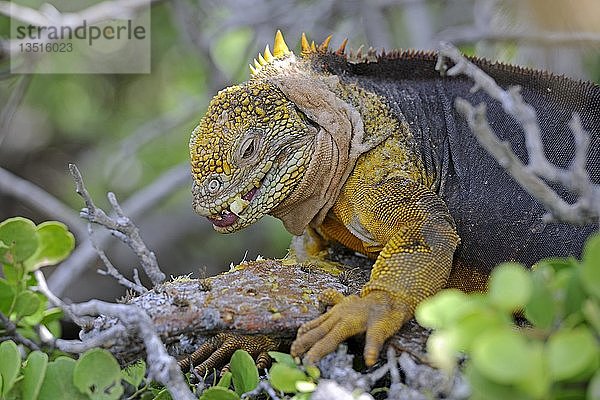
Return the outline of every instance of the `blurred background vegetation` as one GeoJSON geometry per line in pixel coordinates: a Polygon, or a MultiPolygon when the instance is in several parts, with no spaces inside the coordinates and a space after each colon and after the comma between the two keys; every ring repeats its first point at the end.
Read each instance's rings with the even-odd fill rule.
{"type": "MultiPolygon", "coordinates": [[[[468,53],[544,69],[582,79],[600,80],[600,2],[596,0],[231,0],[170,0],[151,3],[151,74],[108,75],[10,75],[7,46],[0,48],[0,220],[21,214],[38,222],[50,219],[64,220],[76,234],[79,248],[50,281],[57,292],[76,301],[97,298],[111,300],[124,292],[112,278],[95,274],[100,263],[89,246],[84,224],[76,218],[82,205],[67,170],[67,163],[77,163],[97,204],[107,209],[106,192],[113,191],[140,228],[143,237],[157,255],[162,267],[168,274],[212,275],[245,258],[285,256],[290,237],[279,222],[269,217],[242,232],[225,236],[214,233],[209,222],[192,213],[189,174],[187,167],[189,135],[217,90],[248,78],[248,62],[272,40],[276,29],[282,29],[291,48],[298,49],[301,32],[318,42],[333,33],[332,47],[337,47],[345,37],[354,49],[362,45],[378,48],[435,48],[440,40],[452,41],[468,53]],[[60,211],[28,184],[34,184],[67,205],[67,211],[60,211]]],[[[116,266],[125,271],[137,266],[129,250],[116,241],[98,238],[116,266]]],[[[6,45],[9,32],[9,17],[0,17],[0,35],[6,45]]],[[[19,0],[15,3],[37,8],[40,2],[19,0]]]]}

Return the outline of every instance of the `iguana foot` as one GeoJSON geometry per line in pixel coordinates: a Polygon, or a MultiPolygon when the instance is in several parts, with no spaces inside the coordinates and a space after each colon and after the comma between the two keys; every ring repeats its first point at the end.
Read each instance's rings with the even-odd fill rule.
{"type": "Polygon", "coordinates": [[[264,335],[242,335],[226,332],[221,332],[216,335],[205,342],[192,354],[178,361],[181,370],[187,371],[191,366],[195,366],[194,371],[199,376],[204,376],[213,369],[221,368],[221,374],[229,369],[228,364],[231,357],[236,350],[242,349],[248,352],[256,362],[257,368],[267,368],[270,361],[270,358],[266,352],[279,349],[280,342],[274,338],[264,335]]]}
{"type": "Polygon", "coordinates": [[[411,315],[408,306],[397,305],[398,301],[389,293],[382,291],[372,291],[362,297],[355,295],[345,297],[340,293],[334,290],[326,290],[322,296],[326,302],[334,306],[329,311],[317,318],[302,325],[298,331],[297,337],[291,348],[291,354],[295,356],[305,355],[304,360],[309,363],[314,363],[326,355],[334,351],[340,343],[352,336],[366,332],[366,341],[364,351],[365,362],[368,367],[374,365],[386,340],[397,332],[403,324],[411,315]]]}

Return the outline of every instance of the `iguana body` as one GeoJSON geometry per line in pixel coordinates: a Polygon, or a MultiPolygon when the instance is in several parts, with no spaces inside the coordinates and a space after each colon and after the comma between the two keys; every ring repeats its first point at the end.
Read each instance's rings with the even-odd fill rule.
{"type": "MultiPolygon", "coordinates": [[[[327,52],[327,41],[318,48],[303,41],[303,58],[297,59],[288,49],[279,33],[272,53],[262,54],[249,82],[223,90],[212,100],[207,113],[191,137],[190,148],[194,186],[194,210],[210,218],[217,230],[228,233],[243,228],[268,213],[281,219],[292,234],[303,235],[297,253],[309,257],[322,257],[322,250],[334,241],[375,259],[370,279],[359,296],[344,297],[332,291],[324,295],[335,305],[329,312],[303,326],[291,350],[313,361],[335,349],[342,340],[366,331],[365,360],[369,366],[375,362],[383,343],[409,319],[419,301],[448,285],[468,290],[482,290],[491,267],[502,261],[515,260],[529,265],[546,256],[579,255],[584,240],[594,228],[542,223],[543,207],[518,186],[477,143],[464,120],[454,111],[453,100],[459,96],[476,103],[487,102],[489,119],[501,138],[508,141],[519,156],[526,159],[523,132],[517,123],[503,113],[498,104],[482,93],[469,93],[472,83],[465,79],[440,77],[434,69],[436,55],[428,53],[404,52],[348,58],[342,52],[327,52]]],[[[594,182],[600,181],[600,137],[600,87],[591,83],[583,83],[535,71],[475,61],[503,86],[521,84],[524,98],[537,109],[549,160],[564,167],[573,157],[574,141],[566,125],[573,112],[579,112],[584,126],[592,135],[588,170],[594,182]]]]}

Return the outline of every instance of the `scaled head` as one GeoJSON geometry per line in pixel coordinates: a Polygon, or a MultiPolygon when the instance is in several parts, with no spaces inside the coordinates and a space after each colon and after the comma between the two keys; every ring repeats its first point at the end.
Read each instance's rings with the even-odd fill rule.
{"type": "Polygon", "coordinates": [[[193,132],[190,141],[190,156],[194,183],[193,190],[195,211],[209,218],[218,231],[231,232],[247,226],[272,210],[287,196],[306,167],[309,158],[307,154],[316,131],[308,120],[269,78],[291,67],[297,61],[278,30],[272,54],[267,47],[264,55],[259,56],[249,81],[222,90],[211,100],[207,112],[193,132]]]}

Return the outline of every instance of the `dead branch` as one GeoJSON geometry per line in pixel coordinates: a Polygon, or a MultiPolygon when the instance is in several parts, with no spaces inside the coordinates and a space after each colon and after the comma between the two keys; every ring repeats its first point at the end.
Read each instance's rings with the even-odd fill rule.
{"type": "Polygon", "coordinates": [[[168,354],[164,345],[157,334],[150,318],[144,311],[134,305],[120,304],[114,304],[96,300],[92,300],[87,302],[67,305],[59,299],[49,290],[42,272],[38,270],[35,274],[38,284],[37,290],[42,293],[56,306],[64,310],[67,315],[74,315],[80,317],[86,317],[104,315],[119,319],[119,324],[106,331],[104,335],[95,337],[92,342],[73,340],[56,340],[55,344],[61,351],[78,353],[94,347],[114,341],[116,336],[124,336],[135,335],[143,340],[147,356],[148,374],[149,378],[163,384],[175,399],[196,399],[190,390],[175,359],[168,354]]]}
{"type": "MultiPolygon", "coordinates": [[[[179,188],[189,183],[190,176],[188,163],[183,163],[172,168],[161,175],[152,183],[136,192],[123,203],[123,211],[128,214],[129,218],[133,218],[138,217],[161,201],[166,197],[174,193],[179,188]]],[[[87,269],[91,261],[97,258],[97,254],[94,248],[90,242],[86,241],[76,248],[70,257],[58,266],[48,280],[49,284],[53,291],[59,295],[63,293],[65,289],[80,277],[83,272],[87,269]]],[[[106,246],[111,238],[110,234],[103,232],[98,232],[96,239],[97,246],[101,248],[106,246]]]]}
{"type": "Polygon", "coordinates": [[[482,90],[501,103],[504,110],[518,121],[524,130],[529,163],[525,164],[514,154],[509,144],[500,141],[491,128],[487,120],[484,103],[474,108],[467,100],[458,98],[455,103],[456,108],[466,119],[479,142],[522,187],[544,205],[548,213],[543,217],[547,222],[557,220],[573,224],[582,225],[598,222],[600,218],[600,187],[592,182],[585,168],[586,156],[590,141],[589,134],[583,129],[578,115],[574,115],[569,125],[575,139],[575,156],[569,168],[558,167],[545,158],[541,136],[541,131],[534,108],[524,102],[518,88],[514,87],[504,90],[492,78],[466,59],[457,48],[447,42],[441,42],[436,69],[450,76],[465,74],[475,82],[472,91],[482,90]],[[558,183],[577,196],[577,202],[570,204],[560,197],[545,181],[558,183]],[[450,59],[456,64],[448,69],[444,62],[444,58],[450,59]]]}
{"type": "Polygon", "coordinates": [[[565,46],[579,46],[583,45],[600,46],[600,34],[593,32],[566,32],[544,31],[493,31],[485,30],[478,26],[466,26],[464,27],[454,27],[448,28],[437,34],[437,37],[456,44],[468,43],[472,43],[480,41],[528,43],[538,45],[565,46]]]}
{"type": "Polygon", "coordinates": [[[143,241],[136,225],[126,216],[118,202],[115,195],[111,192],[107,195],[111,205],[116,214],[116,218],[109,217],[104,211],[96,206],[84,185],[82,176],[77,168],[74,164],[70,164],[69,169],[76,183],[76,192],[84,199],[86,206],[81,212],[81,216],[91,222],[106,227],[114,235],[130,247],[137,256],[144,271],[149,278],[154,286],[164,282],[166,276],[160,269],[155,254],[149,250],[143,241]]]}

